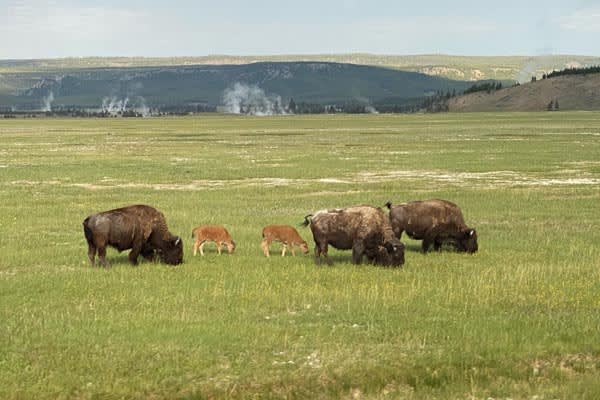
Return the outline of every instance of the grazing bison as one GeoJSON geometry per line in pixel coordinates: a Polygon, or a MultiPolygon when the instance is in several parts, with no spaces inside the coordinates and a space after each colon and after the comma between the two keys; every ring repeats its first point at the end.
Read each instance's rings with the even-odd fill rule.
{"type": "Polygon", "coordinates": [[[163,262],[173,265],[181,264],[183,257],[183,245],[180,237],[172,235],[168,230],[164,215],[159,211],[147,205],[133,205],[130,206],[102,212],[90,215],[83,222],[84,233],[88,244],[88,255],[92,266],[95,266],[95,257],[97,253],[101,263],[106,267],[111,266],[106,259],[106,247],[111,246],[120,251],[132,249],[128,256],[131,263],[136,266],[139,254],[149,260],[154,259],[155,252],[163,262]]]}
{"type": "Polygon", "coordinates": [[[223,244],[225,244],[229,254],[233,253],[236,247],[236,243],[232,239],[230,234],[223,226],[217,225],[207,225],[203,226],[199,226],[193,229],[192,234],[192,238],[196,238],[193,248],[193,254],[196,255],[199,248],[202,256],[204,256],[203,248],[207,241],[211,241],[215,242],[217,246],[217,250],[219,255],[221,254],[221,248],[223,244]]]}
{"type": "Polygon", "coordinates": [[[389,201],[386,205],[390,210],[390,219],[394,233],[399,240],[403,232],[413,239],[422,240],[422,252],[426,253],[432,244],[435,250],[440,250],[443,243],[451,243],[458,251],[472,253],[478,251],[477,235],[475,230],[466,226],[461,210],[457,205],[445,200],[434,199],[423,201],[415,201],[392,206],[389,201]]]}
{"type": "Polygon", "coordinates": [[[327,263],[332,264],[327,254],[328,244],[338,249],[352,249],[352,262],[359,265],[364,254],[370,262],[377,265],[390,266],[401,266],[404,262],[404,247],[400,241],[394,237],[389,218],[382,209],[369,206],[355,206],[342,209],[332,209],[319,211],[313,215],[306,215],[304,225],[310,224],[315,243],[315,255],[317,264],[321,262],[321,255],[323,255],[327,263]]]}
{"type": "Polygon", "coordinates": [[[282,242],[283,246],[281,255],[285,256],[286,248],[290,248],[293,256],[295,256],[295,251],[294,246],[296,245],[300,247],[301,251],[306,255],[309,251],[307,243],[299,234],[295,228],[287,225],[268,225],[263,228],[262,233],[263,239],[261,243],[261,247],[266,257],[270,257],[269,250],[269,246],[274,241],[282,242]]]}

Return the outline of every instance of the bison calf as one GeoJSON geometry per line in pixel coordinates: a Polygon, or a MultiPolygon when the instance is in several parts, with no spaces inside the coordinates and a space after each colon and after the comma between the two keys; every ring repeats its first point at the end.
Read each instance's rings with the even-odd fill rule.
{"type": "Polygon", "coordinates": [[[235,243],[232,239],[229,233],[223,226],[217,225],[207,225],[203,226],[199,226],[193,229],[192,234],[193,239],[195,235],[195,242],[193,246],[193,254],[196,255],[199,248],[202,257],[204,255],[203,248],[207,241],[211,241],[216,243],[217,247],[217,251],[220,256],[221,252],[221,248],[223,244],[226,245],[229,254],[233,253],[236,247],[235,243]]]}
{"type": "Polygon", "coordinates": [[[294,246],[299,246],[302,252],[306,255],[309,251],[307,243],[299,234],[295,228],[287,225],[268,225],[263,228],[262,233],[263,239],[261,243],[261,247],[266,257],[270,257],[269,250],[269,246],[274,241],[282,242],[283,246],[281,255],[285,256],[286,249],[289,247],[294,257],[295,255],[295,251],[294,246]]]}
{"type": "Polygon", "coordinates": [[[84,233],[88,246],[88,256],[93,267],[95,263],[96,252],[101,262],[104,267],[111,266],[106,259],[106,247],[111,246],[120,251],[132,249],[128,256],[131,263],[136,265],[139,254],[149,260],[154,258],[155,253],[167,264],[176,265],[181,263],[183,258],[183,245],[180,237],[172,235],[168,230],[164,215],[154,208],[146,205],[134,205],[103,212],[90,215],[83,222],[84,233]]]}
{"type": "Polygon", "coordinates": [[[400,239],[403,232],[413,239],[422,240],[422,252],[426,253],[432,244],[435,250],[440,250],[443,243],[451,243],[458,251],[472,253],[478,251],[477,235],[475,230],[466,226],[461,210],[457,205],[445,200],[434,199],[422,201],[415,201],[392,206],[389,201],[386,205],[390,210],[390,219],[395,236],[400,239]]]}
{"type": "Polygon", "coordinates": [[[305,217],[305,225],[310,225],[315,243],[315,252],[316,262],[319,263],[323,255],[327,263],[332,264],[327,254],[329,245],[339,249],[352,249],[352,261],[355,265],[360,263],[364,255],[370,261],[378,265],[389,266],[401,266],[404,262],[404,246],[394,236],[390,223],[389,218],[381,209],[370,206],[356,206],[343,209],[336,209],[322,210],[312,215],[305,217]]]}

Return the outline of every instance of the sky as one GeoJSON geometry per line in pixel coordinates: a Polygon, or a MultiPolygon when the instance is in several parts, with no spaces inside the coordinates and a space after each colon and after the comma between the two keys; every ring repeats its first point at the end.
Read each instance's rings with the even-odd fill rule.
{"type": "Polygon", "coordinates": [[[600,0],[556,0],[436,1],[349,0],[345,1],[311,0],[278,1],[272,0],[173,0],[169,1],[145,0],[0,0],[0,59],[130,56],[160,57],[216,55],[265,55],[366,53],[392,55],[427,54],[477,55],[481,56],[566,54],[600,56],[600,0]]]}

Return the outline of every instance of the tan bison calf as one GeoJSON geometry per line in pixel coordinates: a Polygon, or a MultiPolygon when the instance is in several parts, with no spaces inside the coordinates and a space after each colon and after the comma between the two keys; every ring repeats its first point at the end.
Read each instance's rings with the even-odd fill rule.
{"type": "Polygon", "coordinates": [[[195,256],[199,248],[202,257],[204,255],[203,248],[207,241],[211,241],[216,243],[217,247],[217,251],[220,256],[222,245],[226,245],[229,254],[233,253],[236,247],[236,243],[232,239],[230,234],[223,226],[217,225],[207,225],[203,226],[199,226],[193,229],[191,237],[196,239],[193,248],[193,255],[195,256]]]}
{"type": "Polygon", "coordinates": [[[268,225],[263,228],[262,233],[263,239],[261,243],[261,246],[266,257],[270,256],[269,251],[269,247],[272,242],[275,241],[281,242],[283,246],[281,255],[284,256],[288,246],[295,257],[295,251],[294,246],[298,245],[304,254],[308,253],[309,249],[306,241],[304,241],[295,228],[287,225],[268,225]]]}

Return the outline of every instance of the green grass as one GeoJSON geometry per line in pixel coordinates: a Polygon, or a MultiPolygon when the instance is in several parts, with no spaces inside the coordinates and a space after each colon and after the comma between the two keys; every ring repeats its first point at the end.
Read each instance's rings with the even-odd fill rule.
{"type": "MultiPolygon", "coordinates": [[[[194,118],[74,120],[44,119],[0,120],[0,399],[291,398],[526,399],[594,399],[600,397],[600,241],[598,204],[600,176],[600,113],[468,114],[285,117],[263,118],[212,116],[194,118]],[[261,228],[268,223],[296,224],[316,209],[366,203],[377,205],[434,197],[448,198],[461,206],[468,224],[478,230],[480,251],[472,256],[448,252],[420,255],[418,242],[406,239],[406,264],[402,270],[350,265],[350,252],[333,251],[333,267],[316,267],[312,256],[279,257],[276,245],[269,260],[260,253],[261,228]],[[184,264],[177,267],[148,263],[130,267],[126,255],[109,249],[110,270],[89,267],[81,223],[90,213],[134,203],[149,203],[164,212],[171,231],[184,237],[184,264]],[[206,257],[192,256],[191,228],[204,223],[224,223],[238,244],[235,254],[218,256],[209,244],[206,257]]],[[[309,229],[298,230],[312,244],[309,229]]]]}

